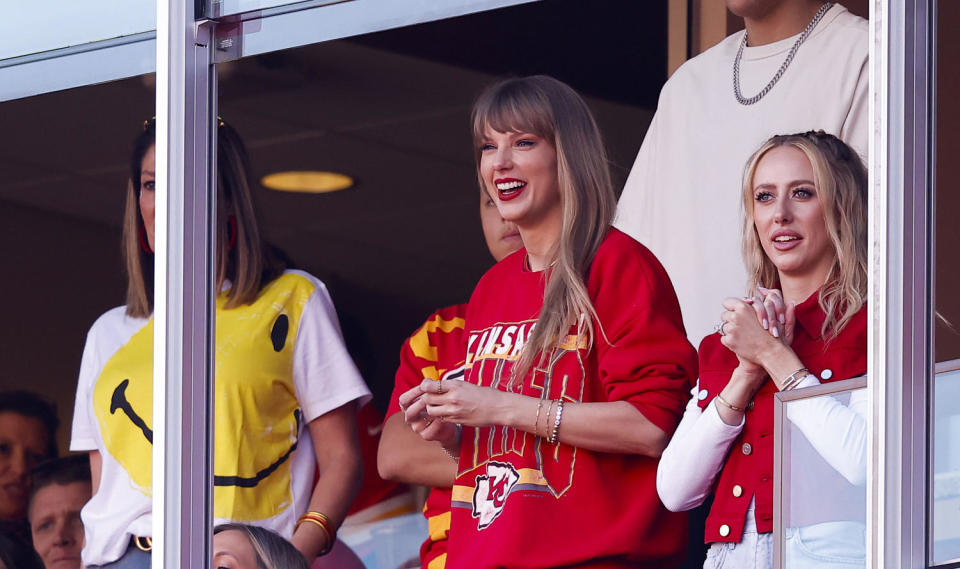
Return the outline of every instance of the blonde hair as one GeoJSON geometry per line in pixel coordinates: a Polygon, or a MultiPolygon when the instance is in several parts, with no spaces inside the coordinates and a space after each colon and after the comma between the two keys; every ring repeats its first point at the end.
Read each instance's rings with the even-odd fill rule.
{"type": "MultiPolygon", "coordinates": [[[[224,308],[231,308],[253,302],[264,285],[278,276],[284,268],[262,241],[253,202],[250,165],[247,153],[239,134],[231,127],[221,121],[217,130],[217,167],[216,280],[216,290],[221,290],[227,280],[232,281],[224,308]]],[[[139,208],[139,192],[143,157],[155,143],[155,125],[149,120],[135,142],[130,165],[131,176],[128,184],[123,226],[122,250],[127,278],[126,311],[129,316],[149,317],[153,310],[153,254],[145,250],[144,227],[139,208]]]]}
{"type": "MultiPolygon", "coordinates": [[[[558,184],[562,203],[562,228],[552,267],[543,273],[547,280],[542,307],[533,330],[513,371],[510,386],[522,380],[538,359],[546,358],[560,347],[571,325],[577,325],[577,335],[585,334],[589,350],[594,341],[593,321],[600,325],[584,281],[594,257],[610,227],[615,209],[615,201],[603,141],[594,118],[583,99],[569,86],[546,75],[503,80],[490,86],[478,98],[472,111],[472,128],[478,174],[483,140],[487,127],[499,132],[521,132],[533,134],[550,142],[556,151],[558,184]]],[[[480,179],[481,188],[485,188],[484,180],[480,179]]]]}
{"type": "Polygon", "coordinates": [[[779,274],[775,266],[764,252],[754,222],[753,212],[754,202],[753,180],[759,161],[773,148],[788,146],[802,151],[812,166],[815,185],[821,202],[826,228],[836,256],[827,278],[820,291],[819,303],[826,316],[821,332],[826,337],[831,338],[840,332],[866,302],[867,288],[867,172],[861,159],[849,146],[835,136],[819,131],[810,131],[804,133],[774,136],[765,142],[748,160],[743,180],[743,255],[749,279],[748,292],[754,294],[758,285],[769,288],[780,288],[779,274]]]}
{"type": "Polygon", "coordinates": [[[243,533],[251,544],[257,558],[258,569],[308,569],[309,565],[304,557],[290,542],[271,530],[256,526],[238,523],[228,523],[217,526],[213,531],[214,535],[227,531],[237,531],[243,533]]]}

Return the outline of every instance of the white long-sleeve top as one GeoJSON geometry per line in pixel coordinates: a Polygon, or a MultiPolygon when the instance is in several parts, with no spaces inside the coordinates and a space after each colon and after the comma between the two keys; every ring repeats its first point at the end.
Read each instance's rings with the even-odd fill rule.
{"type": "MultiPolygon", "coordinates": [[[[743,419],[739,425],[728,425],[721,418],[714,401],[703,410],[698,405],[699,384],[691,392],[691,396],[675,434],[662,455],[657,472],[657,491],[665,506],[672,511],[689,510],[703,503],[711,491],[717,477],[722,469],[731,445],[743,429],[743,419]]],[[[836,398],[827,396],[795,401],[788,404],[787,417],[800,431],[818,455],[849,483],[855,486],[865,485],[866,459],[866,392],[862,389],[853,392],[847,405],[840,403],[836,398]]],[[[791,460],[808,467],[804,474],[814,477],[819,475],[812,458],[793,454],[791,460]]],[[[809,375],[796,386],[802,388],[821,384],[814,376],[809,375]]],[[[816,519],[816,511],[794,511],[796,519],[816,519]]],[[[862,512],[848,512],[855,519],[862,517],[862,512]]]]}

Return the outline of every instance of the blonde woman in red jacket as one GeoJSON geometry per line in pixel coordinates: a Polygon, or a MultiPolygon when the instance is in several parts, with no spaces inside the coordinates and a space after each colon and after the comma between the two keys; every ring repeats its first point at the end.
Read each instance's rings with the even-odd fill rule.
{"type": "MultiPolygon", "coordinates": [[[[743,250],[750,280],[751,297],[726,299],[718,332],[703,339],[699,352],[699,381],[676,433],[662,456],[657,479],[659,496],[671,511],[695,508],[713,493],[713,502],[706,524],[705,540],[710,546],[705,567],[772,568],[773,478],[773,397],[775,392],[860,376],[866,372],[866,171],[859,157],[842,141],[821,131],[770,138],[749,160],[743,186],[745,221],[743,250]]],[[[823,481],[856,486],[865,484],[865,400],[844,406],[832,401],[807,401],[792,420],[830,467],[823,481]]],[[[810,567],[855,567],[863,564],[863,527],[847,523],[850,512],[838,508],[813,515],[825,521],[791,535],[787,547],[797,547],[791,563],[798,563],[813,550],[810,567]]]]}

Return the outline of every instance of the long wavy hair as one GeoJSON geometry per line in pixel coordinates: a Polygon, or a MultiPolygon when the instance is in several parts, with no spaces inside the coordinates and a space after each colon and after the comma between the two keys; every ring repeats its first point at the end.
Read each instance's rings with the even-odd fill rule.
{"type": "Polygon", "coordinates": [[[584,281],[595,255],[612,223],[616,201],[612,186],[604,144],[596,123],[586,103],[571,87],[553,78],[543,75],[502,80],[488,87],[478,98],[472,112],[473,141],[480,185],[486,191],[485,181],[479,175],[482,142],[487,128],[500,132],[521,132],[533,134],[551,143],[557,155],[557,176],[562,204],[562,229],[551,267],[544,274],[547,280],[542,307],[533,330],[512,373],[510,386],[523,379],[539,358],[547,357],[562,344],[571,326],[577,325],[577,336],[585,335],[588,349],[592,348],[594,340],[593,321],[602,331],[584,281]]]}
{"type": "MultiPolygon", "coordinates": [[[[262,240],[253,201],[250,163],[246,149],[238,132],[220,120],[217,132],[217,165],[216,290],[221,290],[228,279],[231,283],[224,308],[231,308],[253,302],[263,286],[278,276],[285,268],[262,240]]],[[[127,280],[126,311],[129,316],[149,318],[153,310],[154,255],[146,246],[144,222],[139,208],[141,165],[144,157],[155,144],[155,124],[153,120],[146,122],[142,133],[135,139],[130,159],[130,177],[127,189],[123,228],[122,249],[127,280]]]]}
{"type": "Polygon", "coordinates": [[[820,291],[819,303],[826,316],[821,332],[827,339],[838,334],[867,301],[867,171],[858,154],[839,138],[821,131],[810,131],[803,133],[774,136],[765,142],[748,160],[743,180],[743,256],[747,270],[749,293],[754,294],[758,285],[770,288],[780,288],[779,272],[764,252],[754,222],[753,212],[754,204],[753,179],[760,160],[773,148],[788,146],[802,151],[811,164],[828,234],[835,253],[835,260],[820,291]]]}

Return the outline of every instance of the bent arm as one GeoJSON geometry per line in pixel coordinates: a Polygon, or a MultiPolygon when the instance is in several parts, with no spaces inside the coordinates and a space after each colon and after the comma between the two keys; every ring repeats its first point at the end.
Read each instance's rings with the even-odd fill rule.
{"type": "MultiPolygon", "coordinates": [[[[636,454],[659,458],[669,439],[669,435],[650,421],[634,406],[624,401],[609,402],[576,403],[564,402],[561,418],[561,423],[557,431],[559,442],[597,452],[636,454]]],[[[542,405],[539,426],[535,426],[538,398],[498,392],[513,399],[510,405],[504,407],[503,420],[496,422],[548,438],[552,433],[559,407],[555,403],[551,409],[546,400],[542,405]]]]}
{"type": "Polygon", "coordinates": [[[386,419],[378,448],[378,469],[381,476],[386,479],[432,487],[448,488],[452,487],[456,472],[456,463],[448,456],[439,443],[425,440],[405,424],[403,414],[398,412],[391,415],[386,419]]]}
{"type": "Polygon", "coordinates": [[[437,382],[426,379],[419,387],[425,395],[409,406],[406,411],[407,417],[415,417],[425,409],[429,416],[447,423],[456,423],[476,427],[495,425],[509,426],[544,438],[550,438],[559,413],[558,441],[596,452],[629,453],[658,457],[666,445],[669,435],[645,417],[636,407],[625,401],[580,403],[564,402],[562,414],[558,405],[552,401],[458,381],[437,382]]]}
{"type": "MultiPolygon", "coordinates": [[[[334,530],[340,526],[362,484],[363,468],[356,428],[356,402],[349,402],[311,421],[308,426],[317,461],[319,476],[309,503],[308,510],[322,513],[328,517],[334,530]]],[[[302,523],[294,534],[290,542],[310,561],[330,545],[321,528],[311,523],[302,523]]]]}
{"type": "Polygon", "coordinates": [[[715,402],[710,403],[702,412],[698,404],[698,386],[691,391],[692,396],[685,409],[683,417],[673,437],[662,454],[657,471],[657,489],[661,500],[668,509],[675,512],[689,510],[702,504],[710,493],[713,484],[722,467],[730,447],[743,428],[743,418],[738,425],[727,425],[719,415],[715,402]]]}
{"type": "MultiPolygon", "coordinates": [[[[562,416],[562,422],[558,431],[558,439],[566,444],[599,452],[638,454],[655,458],[660,456],[669,441],[669,434],[649,420],[635,406],[623,401],[612,402],[565,404],[562,416]]],[[[549,428],[553,428],[552,421],[549,428]]]]}

